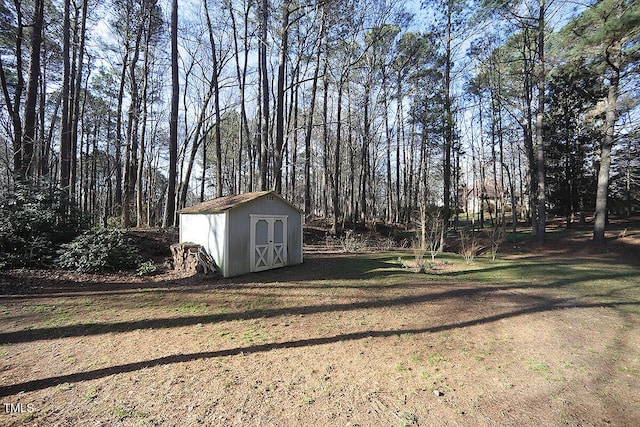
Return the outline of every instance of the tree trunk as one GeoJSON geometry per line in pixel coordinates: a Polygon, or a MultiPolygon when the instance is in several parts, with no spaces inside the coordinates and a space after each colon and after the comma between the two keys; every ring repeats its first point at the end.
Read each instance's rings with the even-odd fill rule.
{"type": "Polygon", "coordinates": [[[334,157],[334,179],[332,197],[334,212],[331,231],[333,235],[337,235],[338,227],[338,221],[340,214],[339,196],[340,180],[341,142],[342,120],[342,105],[343,89],[345,82],[346,76],[344,73],[339,82],[337,104],[336,143],[334,157]]]}
{"type": "Polygon", "coordinates": [[[320,63],[321,53],[321,47],[324,36],[325,26],[324,9],[323,9],[321,21],[321,25],[319,35],[317,40],[315,66],[312,82],[310,104],[307,119],[305,137],[305,179],[304,202],[304,208],[305,214],[309,215],[311,211],[311,143],[313,128],[313,123],[315,111],[315,106],[320,63]]]}
{"type": "Polygon", "coordinates": [[[453,121],[451,101],[451,69],[452,61],[451,52],[452,28],[453,0],[448,0],[447,13],[445,59],[444,86],[444,116],[445,124],[444,145],[443,182],[443,217],[445,234],[448,228],[451,214],[450,200],[451,188],[451,155],[453,139],[453,121]]]}
{"type": "Polygon", "coordinates": [[[533,118],[532,106],[531,77],[531,72],[530,68],[531,60],[527,53],[529,49],[528,32],[524,30],[525,40],[522,47],[523,63],[523,79],[524,105],[526,114],[522,126],[524,134],[525,151],[527,155],[528,165],[529,203],[528,210],[531,222],[531,229],[533,234],[537,233],[538,227],[537,210],[533,208],[537,205],[537,178],[536,157],[534,147],[532,126],[533,118]]]}
{"type": "Polygon", "coordinates": [[[371,135],[371,123],[369,115],[371,88],[372,83],[368,80],[365,84],[364,97],[363,118],[364,122],[363,127],[364,132],[362,139],[361,168],[361,192],[360,196],[361,206],[361,221],[364,227],[366,225],[367,213],[367,184],[370,171],[369,160],[369,147],[371,135]]]}
{"type": "Polygon", "coordinates": [[[54,96],[54,105],[52,117],[49,123],[49,128],[46,130],[46,106],[47,94],[45,89],[47,86],[47,65],[46,58],[48,57],[46,44],[43,48],[42,59],[43,57],[45,62],[42,67],[44,72],[41,76],[40,82],[39,113],[41,147],[40,176],[49,178],[51,171],[51,165],[53,161],[51,157],[52,149],[52,142],[54,133],[53,129],[57,120],[56,120],[60,106],[60,96],[54,96]]]}
{"type": "Polygon", "coordinates": [[[143,183],[143,179],[146,150],[146,135],[147,127],[148,105],[149,77],[150,71],[149,67],[150,57],[149,51],[152,35],[152,24],[153,20],[149,14],[147,24],[144,51],[143,74],[143,82],[142,95],[141,112],[142,116],[141,121],[141,129],[139,143],[139,155],[136,173],[136,225],[140,228],[143,224],[143,210],[144,206],[143,199],[144,192],[143,183]]]}
{"type": "Polygon", "coordinates": [[[261,0],[260,21],[259,61],[261,88],[261,106],[260,129],[261,128],[259,174],[260,182],[259,186],[261,191],[267,190],[268,186],[267,178],[268,160],[269,130],[269,101],[270,95],[269,91],[267,41],[268,11],[268,0],[261,0]]]}
{"type": "MultiPolygon", "coordinates": [[[[249,53],[248,41],[249,37],[248,31],[249,15],[252,2],[248,2],[244,13],[244,31],[243,38],[244,42],[243,63],[241,67],[240,60],[241,57],[238,42],[238,31],[235,16],[233,9],[233,2],[229,1],[227,5],[229,9],[231,19],[233,34],[234,54],[238,84],[241,121],[241,127],[239,133],[239,139],[240,149],[241,151],[246,139],[247,154],[249,167],[248,174],[248,191],[253,191],[253,158],[252,139],[250,134],[246,110],[245,93],[249,53]]],[[[240,191],[240,176],[238,188],[240,191]]],[[[241,164],[239,167],[241,173],[241,164]]]]}
{"type": "MultiPolygon", "coordinates": [[[[219,73],[218,60],[213,29],[210,18],[207,0],[204,1],[206,19],[210,42],[212,58],[211,87],[204,106],[201,108],[204,113],[212,93],[214,98],[214,112],[215,116],[214,133],[214,142],[216,157],[216,193],[217,197],[222,197],[223,193],[222,180],[222,159],[221,136],[221,118],[218,77],[219,73]]],[[[194,143],[195,144],[199,137],[196,133],[194,143]]],[[[186,191],[183,191],[183,199],[186,198],[186,191]]],[[[200,121],[204,121],[204,114],[200,121]]]]}
{"type": "Polygon", "coordinates": [[[171,227],[175,225],[175,220],[176,206],[175,195],[177,175],[177,150],[178,128],[179,79],[178,72],[178,45],[177,41],[178,23],[178,0],[172,0],[171,23],[171,61],[172,83],[172,90],[170,120],[169,157],[169,170],[166,205],[163,227],[171,227]]]}
{"type": "Polygon", "coordinates": [[[329,83],[328,74],[328,62],[325,59],[323,73],[323,108],[322,112],[323,122],[322,126],[323,154],[323,169],[322,202],[324,213],[324,217],[328,219],[329,213],[328,191],[329,193],[331,191],[330,187],[332,182],[330,177],[329,158],[330,154],[329,131],[328,94],[329,83]]]}
{"type": "Polygon", "coordinates": [[[78,7],[76,6],[74,29],[74,51],[72,67],[71,80],[74,84],[71,90],[70,121],[71,158],[70,169],[70,190],[72,198],[75,198],[75,190],[77,181],[78,169],[77,163],[78,157],[78,138],[82,136],[82,131],[78,132],[78,127],[79,123],[82,118],[82,113],[80,105],[84,59],[86,23],[87,17],[87,4],[88,0],[83,0],[82,5],[82,15],[80,19],[80,28],[78,28],[78,7]]]}
{"type": "Polygon", "coordinates": [[[124,171],[123,218],[123,225],[126,229],[131,226],[131,214],[132,204],[136,186],[135,179],[137,168],[138,134],[138,128],[140,109],[140,98],[136,70],[140,52],[140,48],[143,32],[143,28],[141,25],[137,30],[136,38],[133,50],[133,56],[129,68],[130,92],[130,103],[129,107],[127,128],[125,150],[124,171]]]}
{"type": "Polygon", "coordinates": [[[300,76],[298,67],[296,74],[296,80],[298,83],[295,88],[294,92],[294,96],[292,104],[293,114],[293,135],[291,151],[292,153],[291,167],[290,184],[291,199],[295,201],[296,199],[296,187],[298,152],[298,140],[299,96],[300,87],[299,84],[299,80],[300,76]]]}
{"type": "Polygon", "coordinates": [[[607,217],[607,210],[609,178],[611,159],[611,153],[614,142],[618,88],[620,79],[621,49],[621,42],[617,41],[613,45],[611,52],[607,58],[610,68],[611,73],[607,96],[605,119],[605,133],[600,150],[600,166],[598,172],[593,238],[593,242],[597,244],[603,244],[605,241],[605,232],[607,217]]]}
{"type": "Polygon", "coordinates": [[[13,129],[13,173],[15,178],[21,179],[20,175],[23,171],[22,162],[22,144],[23,140],[22,133],[22,124],[20,116],[20,106],[24,84],[24,80],[22,70],[22,45],[23,33],[22,14],[18,3],[16,3],[17,27],[15,55],[16,53],[16,82],[14,90],[14,97],[12,101],[9,91],[6,73],[4,69],[1,55],[0,58],[0,79],[8,115],[10,116],[13,129]]]}
{"type": "Polygon", "coordinates": [[[290,11],[290,0],[283,0],[281,44],[278,61],[278,69],[276,93],[276,120],[275,139],[274,162],[274,183],[273,187],[276,193],[282,194],[282,164],[284,141],[284,124],[285,82],[286,60],[288,52],[289,23],[290,11]]]}
{"type": "Polygon", "coordinates": [[[118,215],[121,213],[122,201],[122,127],[123,105],[127,66],[129,58],[129,49],[126,47],[121,70],[119,84],[117,108],[116,124],[115,147],[115,192],[114,199],[115,208],[113,214],[118,215]]]}
{"type": "MultiPolygon", "coordinates": [[[[397,101],[396,122],[398,126],[396,140],[396,169],[395,174],[396,180],[395,184],[396,198],[396,203],[395,222],[398,223],[402,220],[401,216],[402,208],[402,202],[400,185],[401,155],[401,141],[404,141],[404,133],[405,126],[403,112],[402,74],[398,71],[397,84],[397,91],[396,95],[397,101]]],[[[404,196],[406,203],[406,192],[404,196]]]]}
{"type": "Polygon", "coordinates": [[[536,154],[537,176],[537,228],[536,235],[538,243],[545,243],[546,214],[545,173],[545,156],[543,134],[543,124],[545,101],[545,75],[544,36],[545,22],[544,18],[545,10],[545,0],[540,0],[538,24],[538,41],[539,61],[537,73],[538,73],[538,108],[536,116],[536,154]]]}
{"type": "Polygon", "coordinates": [[[68,192],[70,189],[71,143],[71,138],[69,121],[70,107],[70,43],[71,45],[70,34],[70,0],[64,0],[63,25],[62,57],[63,65],[63,70],[61,94],[62,100],[61,132],[60,153],[60,176],[62,189],[68,192]]]}
{"type": "MultiPolygon", "coordinates": [[[[394,208],[393,197],[393,187],[391,165],[391,130],[388,115],[389,106],[388,101],[387,78],[385,70],[383,70],[382,88],[383,92],[384,118],[386,150],[386,190],[387,194],[386,221],[389,224],[394,218],[393,212],[394,208]]],[[[395,197],[399,197],[398,193],[395,197]]]]}
{"type": "Polygon", "coordinates": [[[25,102],[23,147],[22,166],[21,176],[32,177],[38,169],[34,163],[34,145],[35,141],[37,96],[40,71],[40,51],[42,40],[43,14],[44,3],[43,0],[35,0],[34,4],[33,21],[30,43],[31,47],[29,77],[27,92],[27,97],[25,102]]]}

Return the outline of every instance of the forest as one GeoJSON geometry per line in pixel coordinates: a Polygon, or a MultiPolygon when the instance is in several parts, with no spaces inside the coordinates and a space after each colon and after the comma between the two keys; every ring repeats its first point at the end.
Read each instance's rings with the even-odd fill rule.
{"type": "Polygon", "coordinates": [[[527,223],[540,242],[544,242],[547,219],[561,217],[567,226],[592,221],[594,243],[604,242],[608,214],[633,215],[640,205],[639,72],[640,4],[639,0],[442,0],[406,1],[376,0],[107,0],[1,0],[0,73],[2,92],[0,115],[0,175],[3,217],[19,218],[3,228],[3,236],[39,222],[57,229],[76,229],[81,221],[93,226],[136,227],[175,227],[179,209],[197,202],[228,194],[273,189],[304,210],[308,217],[330,218],[334,234],[346,223],[384,222],[406,224],[428,217],[437,218],[447,230],[459,226],[459,220],[478,225],[527,223]],[[53,208],[51,216],[40,215],[45,205],[53,208]]]}

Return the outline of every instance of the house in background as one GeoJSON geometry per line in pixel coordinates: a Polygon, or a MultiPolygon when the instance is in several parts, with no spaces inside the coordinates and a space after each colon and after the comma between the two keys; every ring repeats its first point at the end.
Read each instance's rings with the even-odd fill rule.
{"type": "Polygon", "coordinates": [[[302,211],[271,190],[221,197],[180,210],[180,242],[192,242],[202,245],[217,263],[224,277],[228,277],[301,263],[303,262],[303,230],[304,216],[302,211]]]}

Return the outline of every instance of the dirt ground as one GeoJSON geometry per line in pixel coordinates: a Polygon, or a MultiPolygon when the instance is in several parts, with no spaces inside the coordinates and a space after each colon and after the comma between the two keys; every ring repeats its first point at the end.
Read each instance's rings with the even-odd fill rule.
{"type": "Polygon", "coordinates": [[[469,266],[454,256],[435,263],[425,275],[403,268],[398,258],[411,258],[411,252],[350,254],[308,248],[302,265],[229,279],[207,276],[184,276],[167,270],[149,278],[127,274],[91,275],[60,271],[20,270],[0,272],[0,425],[59,426],[495,426],[557,426],[640,426],[640,261],[637,257],[638,236],[620,236],[618,244],[599,251],[588,250],[583,236],[539,248],[513,247],[496,262],[481,258],[469,266]]]}

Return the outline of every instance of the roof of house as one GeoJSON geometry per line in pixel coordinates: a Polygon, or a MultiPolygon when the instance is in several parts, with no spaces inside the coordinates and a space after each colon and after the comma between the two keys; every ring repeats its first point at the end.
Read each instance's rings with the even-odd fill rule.
{"type": "Polygon", "coordinates": [[[299,209],[273,191],[262,191],[258,192],[254,192],[225,196],[200,203],[180,210],[179,213],[184,214],[202,214],[223,212],[234,208],[267,195],[272,195],[285,203],[300,211],[299,209]]]}

